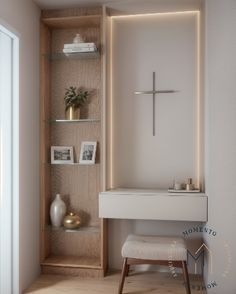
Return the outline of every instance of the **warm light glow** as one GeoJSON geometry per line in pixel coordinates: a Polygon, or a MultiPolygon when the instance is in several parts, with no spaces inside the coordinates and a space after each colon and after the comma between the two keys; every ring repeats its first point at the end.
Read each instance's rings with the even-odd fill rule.
{"type": "Polygon", "coordinates": [[[138,17],[155,16],[162,16],[171,15],[188,14],[199,13],[198,9],[193,11],[183,11],[167,12],[154,13],[140,14],[123,15],[113,16],[111,16],[112,19],[117,18],[129,18],[138,17]]]}
{"type": "Polygon", "coordinates": [[[202,188],[200,187],[201,165],[201,79],[201,48],[200,31],[201,27],[200,26],[200,12],[197,12],[197,94],[196,92],[197,98],[197,132],[196,137],[197,135],[197,145],[196,164],[196,168],[197,182],[196,184],[198,188],[202,188]]]}
{"type": "Polygon", "coordinates": [[[200,188],[201,181],[200,176],[201,178],[201,43],[200,28],[201,30],[200,23],[200,10],[195,10],[193,11],[179,11],[171,12],[155,13],[139,14],[125,15],[115,16],[111,16],[110,44],[110,178],[110,188],[114,188],[114,174],[113,169],[114,165],[113,158],[113,59],[112,54],[113,50],[112,46],[113,42],[113,19],[124,18],[130,18],[152,16],[160,16],[175,15],[196,14],[197,20],[197,54],[196,59],[197,67],[196,72],[197,70],[197,76],[196,105],[197,110],[196,119],[196,180],[196,187],[200,188]]]}
{"type": "Polygon", "coordinates": [[[111,189],[114,188],[113,177],[113,59],[112,55],[113,51],[113,23],[111,19],[110,38],[110,187],[111,189]]]}

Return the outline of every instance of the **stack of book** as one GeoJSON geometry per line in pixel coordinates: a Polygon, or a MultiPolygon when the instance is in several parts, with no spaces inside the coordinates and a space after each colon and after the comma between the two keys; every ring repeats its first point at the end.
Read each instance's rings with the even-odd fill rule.
{"type": "Polygon", "coordinates": [[[77,53],[92,52],[96,52],[97,50],[95,43],[74,43],[72,44],[64,44],[63,54],[64,53],[66,54],[71,53],[77,53]]]}

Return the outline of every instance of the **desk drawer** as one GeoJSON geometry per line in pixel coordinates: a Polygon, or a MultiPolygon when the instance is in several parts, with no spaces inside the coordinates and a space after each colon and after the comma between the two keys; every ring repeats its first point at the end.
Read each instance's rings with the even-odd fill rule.
{"type": "Polygon", "coordinates": [[[207,196],[200,196],[196,195],[192,196],[186,195],[180,195],[176,196],[168,195],[144,195],[114,194],[115,193],[110,194],[106,192],[104,193],[100,193],[99,198],[99,217],[103,218],[124,219],[134,219],[157,220],[187,221],[196,221],[207,222],[207,196]]]}

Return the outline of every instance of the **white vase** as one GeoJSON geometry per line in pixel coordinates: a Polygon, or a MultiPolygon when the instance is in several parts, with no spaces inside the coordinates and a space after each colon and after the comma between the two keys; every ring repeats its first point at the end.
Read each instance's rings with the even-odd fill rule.
{"type": "Polygon", "coordinates": [[[73,43],[76,43],[74,44],[79,43],[83,43],[84,42],[80,34],[76,34],[76,35],[73,40],[73,43]]]}
{"type": "Polygon", "coordinates": [[[50,215],[52,226],[57,227],[61,227],[63,222],[64,217],[66,213],[66,206],[64,202],[61,198],[60,194],[56,194],[56,196],[54,200],[51,204],[50,211],[50,215]]]}

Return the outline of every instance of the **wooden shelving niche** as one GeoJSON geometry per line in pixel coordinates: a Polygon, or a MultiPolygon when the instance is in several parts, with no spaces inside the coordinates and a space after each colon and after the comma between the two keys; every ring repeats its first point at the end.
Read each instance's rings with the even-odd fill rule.
{"type": "Polygon", "coordinates": [[[102,62],[103,55],[101,51],[102,9],[98,8],[83,9],[43,11],[41,21],[41,258],[42,272],[49,273],[88,276],[101,276],[105,274],[107,265],[106,248],[106,238],[107,234],[106,221],[98,219],[98,192],[105,190],[103,166],[105,164],[102,151],[104,147],[104,135],[101,121],[103,116],[102,110],[103,84],[102,79],[103,75],[102,62]],[[50,205],[54,198],[56,193],[60,193],[67,206],[67,210],[78,213],[82,221],[81,229],[72,231],[61,228],[57,229],[51,227],[49,214],[50,205]],[[65,108],[63,99],[65,91],[69,86],[82,86],[93,91],[89,104],[81,112],[81,120],[66,121],[64,112],[65,108]],[[81,34],[86,41],[96,43],[98,52],[76,56],[66,56],[62,53],[63,45],[71,42],[77,33],[81,34]],[[50,146],[73,146],[76,156],[74,165],[58,165],[44,164],[50,162],[50,146]],[[81,141],[98,141],[96,164],[92,165],[82,165],[78,164],[81,141]]]}

